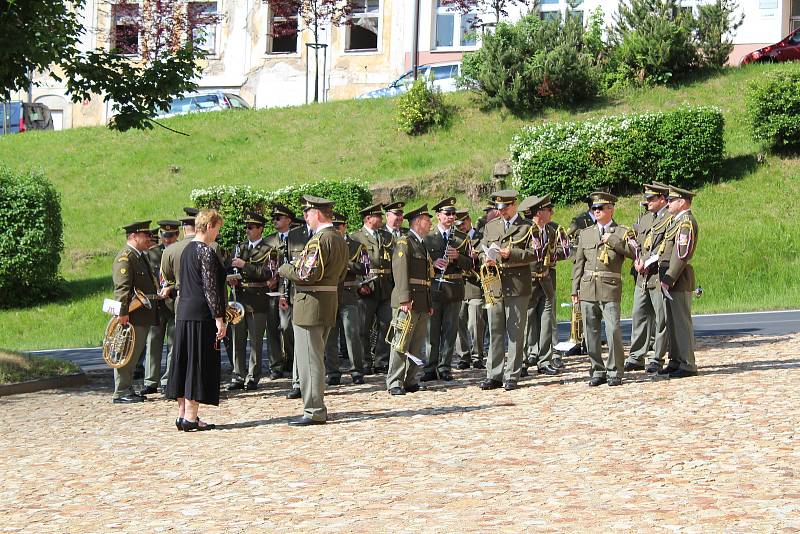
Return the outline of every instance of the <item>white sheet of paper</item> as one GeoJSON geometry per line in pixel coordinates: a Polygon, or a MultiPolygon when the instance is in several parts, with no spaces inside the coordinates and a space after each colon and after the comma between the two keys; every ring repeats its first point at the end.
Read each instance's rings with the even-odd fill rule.
{"type": "Polygon", "coordinates": [[[673,299],[674,298],[670,295],[669,291],[662,286],[662,293],[664,294],[665,298],[669,299],[671,302],[673,299]]]}
{"type": "Polygon", "coordinates": [[[268,292],[267,295],[271,297],[280,297],[284,295],[282,292],[268,292]]]}
{"type": "Polygon", "coordinates": [[[495,261],[499,258],[499,254],[501,249],[497,243],[492,243],[491,247],[482,246],[483,251],[487,258],[488,259],[495,261]]]}
{"type": "Polygon", "coordinates": [[[553,350],[560,352],[568,352],[578,345],[574,342],[568,341],[563,341],[565,342],[560,342],[553,347],[553,350]]]}
{"type": "Polygon", "coordinates": [[[645,259],[644,266],[647,268],[651,267],[649,266],[651,265],[659,260],[659,255],[655,254],[651,256],[646,260],[645,259]]]}
{"type": "Polygon", "coordinates": [[[424,365],[424,362],[420,359],[413,355],[408,352],[405,352],[406,356],[413,362],[417,365],[420,366],[424,365]]]}
{"type": "Polygon", "coordinates": [[[110,314],[118,316],[120,311],[121,306],[121,302],[105,298],[103,304],[102,311],[110,314]]]}

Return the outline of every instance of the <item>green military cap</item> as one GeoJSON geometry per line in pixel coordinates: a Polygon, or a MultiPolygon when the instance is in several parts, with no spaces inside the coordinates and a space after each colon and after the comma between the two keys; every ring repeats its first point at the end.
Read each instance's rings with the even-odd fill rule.
{"type": "Polygon", "coordinates": [[[591,207],[602,206],[608,204],[615,204],[617,200],[616,196],[610,193],[606,192],[601,192],[597,191],[590,194],[589,198],[591,207]]]}
{"type": "Polygon", "coordinates": [[[458,221],[462,221],[470,217],[470,214],[468,209],[463,208],[461,209],[456,210],[456,217],[458,221]]]}
{"type": "Polygon", "coordinates": [[[264,226],[265,222],[265,218],[261,214],[254,212],[249,212],[245,217],[243,221],[245,225],[252,224],[260,226],[264,226]]]}
{"type": "Polygon", "coordinates": [[[502,209],[510,205],[515,203],[519,194],[516,190],[510,189],[504,190],[497,191],[491,194],[491,199],[494,204],[494,209],[502,209]]]}
{"type": "Polygon", "coordinates": [[[651,197],[660,195],[667,196],[669,190],[668,186],[662,184],[656,183],[650,184],[644,184],[644,195],[646,199],[651,197]]]}
{"type": "Polygon", "coordinates": [[[186,217],[179,219],[182,225],[194,226],[195,222],[195,217],[193,216],[189,216],[191,217],[186,217]]]}
{"type": "Polygon", "coordinates": [[[437,212],[455,213],[456,209],[455,205],[456,201],[455,197],[449,197],[440,201],[431,208],[437,212]]]}
{"type": "Polygon", "coordinates": [[[290,227],[294,227],[301,226],[306,224],[306,222],[303,217],[298,217],[294,216],[293,218],[292,216],[292,222],[290,223],[290,227]]]}
{"type": "Polygon", "coordinates": [[[126,225],[122,227],[125,231],[126,234],[135,233],[150,233],[150,226],[151,220],[144,221],[139,221],[126,225]]]}
{"type": "Polygon", "coordinates": [[[494,202],[490,201],[488,201],[486,206],[482,209],[484,212],[488,212],[492,210],[496,209],[495,204],[494,202]]]}
{"type": "Polygon", "coordinates": [[[409,222],[413,221],[416,217],[421,216],[426,216],[431,217],[432,215],[428,211],[427,203],[414,210],[405,213],[404,218],[408,220],[409,222]]]}
{"type": "Polygon", "coordinates": [[[518,207],[519,211],[524,213],[530,211],[533,205],[539,198],[535,196],[528,196],[520,203],[518,207]]]}
{"type": "Polygon", "coordinates": [[[333,216],[333,221],[332,219],[333,224],[338,225],[345,225],[347,224],[347,220],[346,216],[340,213],[334,211],[333,216]]]}
{"type": "Polygon", "coordinates": [[[290,218],[296,217],[292,210],[283,204],[279,203],[275,203],[272,205],[271,216],[274,219],[281,216],[286,216],[290,218]]]}
{"type": "Polygon", "coordinates": [[[405,202],[392,202],[394,203],[384,204],[383,208],[385,212],[390,212],[394,213],[398,215],[403,215],[403,209],[405,205],[405,202]]]}
{"type": "Polygon", "coordinates": [[[315,209],[332,208],[335,202],[330,200],[322,197],[318,197],[306,194],[300,197],[300,201],[301,207],[304,212],[310,209],[315,209]]]}
{"type": "Polygon", "coordinates": [[[151,238],[158,239],[160,228],[158,227],[153,228],[149,229],[149,233],[151,234],[151,238]]]}
{"type": "Polygon", "coordinates": [[[187,216],[196,217],[200,210],[198,208],[188,207],[184,207],[183,210],[184,212],[187,216]]]}
{"type": "Polygon", "coordinates": [[[524,212],[522,213],[529,212],[534,213],[541,209],[552,208],[553,204],[549,195],[545,195],[544,197],[539,197],[534,195],[526,198],[519,204],[519,211],[524,212]]]}
{"type": "Polygon", "coordinates": [[[160,234],[165,237],[172,237],[178,234],[181,224],[181,222],[177,220],[160,220],[156,222],[158,223],[160,230],[160,234]]]}
{"type": "Polygon", "coordinates": [[[366,207],[359,212],[362,217],[373,215],[382,216],[383,214],[383,205],[380,203],[366,207]]]}
{"type": "Polygon", "coordinates": [[[668,194],[668,198],[673,199],[678,199],[676,198],[691,200],[696,194],[694,192],[674,186],[669,186],[668,194]]]}

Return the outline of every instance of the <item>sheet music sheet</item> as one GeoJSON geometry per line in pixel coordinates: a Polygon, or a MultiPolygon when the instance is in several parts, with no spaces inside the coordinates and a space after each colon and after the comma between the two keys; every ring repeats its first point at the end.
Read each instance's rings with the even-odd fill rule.
{"type": "Polygon", "coordinates": [[[500,251],[501,249],[497,243],[492,243],[490,247],[486,247],[485,245],[482,245],[482,249],[487,259],[494,260],[492,261],[497,261],[500,256],[500,251]]]}

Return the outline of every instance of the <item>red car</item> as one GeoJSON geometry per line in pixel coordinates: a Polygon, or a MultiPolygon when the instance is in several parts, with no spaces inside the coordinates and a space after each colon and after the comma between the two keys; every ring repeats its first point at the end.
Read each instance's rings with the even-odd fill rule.
{"type": "Polygon", "coordinates": [[[741,60],[740,65],[744,65],[757,62],[772,62],[800,60],[800,28],[798,28],[778,43],[767,46],[745,55],[741,60]]]}

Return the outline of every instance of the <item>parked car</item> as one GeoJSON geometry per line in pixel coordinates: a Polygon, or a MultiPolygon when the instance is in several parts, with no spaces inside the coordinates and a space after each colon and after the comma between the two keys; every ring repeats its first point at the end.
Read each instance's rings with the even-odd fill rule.
{"type": "Polygon", "coordinates": [[[779,42],[759,49],[744,56],[739,65],[744,65],[756,62],[774,62],[791,61],[800,59],[800,27],[791,33],[779,42]]]}
{"type": "Polygon", "coordinates": [[[194,112],[198,112],[217,111],[227,109],[249,109],[250,107],[245,100],[236,94],[224,92],[215,91],[213,92],[204,92],[190,93],[182,97],[173,99],[168,110],[163,110],[157,114],[157,117],[164,118],[194,112]]]}
{"type": "MultiPolygon", "coordinates": [[[[438,88],[443,92],[451,92],[457,90],[456,80],[460,73],[461,63],[456,61],[422,65],[418,66],[418,76],[428,80],[433,73],[433,87],[438,88]]],[[[399,78],[386,87],[367,92],[357,97],[358,99],[373,98],[377,98],[395,96],[407,92],[410,88],[414,81],[413,70],[409,70],[399,78]]]]}
{"type": "Polygon", "coordinates": [[[0,135],[20,133],[30,130],[54,130],[53,122],[49,108],[45,105],[40,103],[26,103],[15,101],[13,102],[0,102],[0,135]]]}

